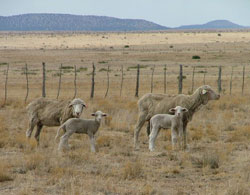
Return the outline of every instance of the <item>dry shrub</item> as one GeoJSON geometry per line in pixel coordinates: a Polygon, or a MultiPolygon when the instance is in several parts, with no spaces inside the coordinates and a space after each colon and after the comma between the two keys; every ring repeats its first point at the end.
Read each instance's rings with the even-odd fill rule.
{"type": "Polygon", "coordinates": [[[8,167],[7,163],[3,162],[0,162],[0,182],[10,181],[14,180],[13,179],[8,172],[9,167],[8,167]]]}
{"type": "Polygon", "coordinates": [[[97,141],[97,146],[100,147],[109,147],[111,142],[111,137],[109,136],[101,136],[97,138],[96,143],[97,141]]]}
{"type": "Polygon", "coordinates": [[[143,173],[142,164],[141,165],[140,161],[136,160],[135,162],[131,162],[131,161],[125,163],[122,169],[122,178],[125,179],[133,179],[142,177],[143,173]]]}
{"type": "Polygon", "coordinates": [[[229,142],[237,142],[248,141],[250,138],[250,126],[240,126],[242,127],[238,127],[235,131],[234,130],[226,141],[229,142]]]}
{"type": "Polygon", "coordinates": [[[200,157],[191,157],[191,160],[194,166],[198,168],[203,168],[208,167],[212,169],[214,169],[219,168],[220,158],[219,159],[219,154],[216,152],[212,152],[212,151],[210,152],[206,152],[200,157]]]}
{"type": "Polygon", "coordinates": [[[167,166],[166,169],[165,167],[163,172],[168,175],[173,175],[174,173],[174,175],[179,174],[180,174],[180,170],[179,166],[167,166]]]}
{"type": "Polygon", "coordinates": [[[0,148],[1,148],[5,147],[8,143],[8,139],[9,135],[8,128],[5,122],[5,120],[3,116],[0,116],[0,148]]]}
{"type": "Polygon", "coordinates": [[[25,158],[25,165],[27,170],[34,170],[38,168],[43,164],[44,164],[45,158],[44,156],[38,153],[32,153],[34,154],[27,155],[25,158]]]}
{"type": "Polygon", "coordinates": [[[226,193],[228,195],[249,195],[250,193],[249,186],[248,184],[240,183],[236,183],[229,187],[226,193]]]}
{"type": "Polygon", "coordinates": [[[203,132],[201,128],[202,127],[195,128],[197,127],[192,127],[188,130],[191,130],[189,132],[189,136],[188,136],[192,141],[196,141],[201,140],[203,136],[203,132]]]}
{"type": "Polygon", "coordinates": [[[154,189],[153,188],[151,185],[147,184],[143,186],[140,193],[142,195],[151,195],[156,194],[156,190],[154,189]]]}

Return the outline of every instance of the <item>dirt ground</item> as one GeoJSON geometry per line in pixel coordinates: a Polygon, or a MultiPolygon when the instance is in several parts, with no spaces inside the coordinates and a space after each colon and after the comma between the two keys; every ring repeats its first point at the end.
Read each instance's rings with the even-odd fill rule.
{"type": "Polygon", "coordinates": [[[63,33],[51,32],[20,33],[0,32],[0,178],[0,194],[136,194],[179,194],[214,194],[245,195],[250,194],[250,126],[248,113],[250,109],[249,88],[250,80],[249,74],[250,32],[176,32],[168,31],[166,32],[134,33],[63,33]],[[208,84],[217,92],[218,67],[222,65],[222,85],[221,100],[210,102],[196,113],[188,126],[188,149],[184,151],[173,151],[171,147],[171,136],[169,130],[162,130],[156,141],[156,152],[148,152],[148,139],[145,126],[140,135],[140,151],[133,150],[133,138],[134,128],[137,118],[137,100],[135,96],[136,68],[137,64],[141,64],[139,97],[151,91],[152,68],[155,67],[153,81],[153,93],[164,93],[164,69],[166,64],[167,80],[167,94],[178,94],[178,82],[179,64],[182,64],[185,78],[183,82],[183,93],[191,95],[193,69],[195,70],[194,83],[194,89],[203,84],[208,84]],[[25,108],[28,103],[34,99],[41,96],[42,76],[41,66],[42,62],[46,62],[46,94],[48,98],[56,98],[58,90],[58,81],[59,65],[63,64],[61,89],[59,99],[71,99],[74,94],[74,64],[77,69],[77,96],[85,100],[88,106],[81,117],[90,119],[92,111],[101,110],[109,115],[102,123],[97,136],[97,143],[98,153],[90,153],[90,144],[87,135],[73,135],[69,142],[71,147],[69,151],[57,152],[58,142],[54,141],[57,127],[46,127],[42,129],[40,146],[37,148],[34,136],[29,140],[25,137],[28,121],[25,108]],[[94,98],[90,99],[92,63],[96,65],[96,85],[94,98]],[[28,64],[29,88],[29,94],[27,103],[25,103],[26,89],[25,64],[28,64]],[[105,99],[108,65],[110,69],[110,86],[108,95],[105,99]],[[7,88],[7,103],[3,105],[5,94],[5,87],[7,64],[9,64],[7,88]],[[122,66],[124,73],[124,82],[120,97],[122,66]],[[244,91],[242,96],[243,68],[245,64],[244,91]],[[230,84],[232,69],[232,95],[230,95],[230,84]],[[198,55],[201,59],[192,59],[198,55]]]}

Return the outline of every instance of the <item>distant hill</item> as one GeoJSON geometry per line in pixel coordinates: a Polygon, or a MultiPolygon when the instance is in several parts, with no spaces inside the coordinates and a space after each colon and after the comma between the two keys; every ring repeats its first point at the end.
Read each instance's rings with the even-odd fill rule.
{"type": "Polygon", "coordinates": [[[155,23],[140,19],[121,19],[112,17],[102,16],[93,16],[89,15],[85,16],[81,15],[61,14],[22,14],[24,15],[6,16],[0,16],[0,31],[152,31],[172,29],[239,29],[250,28],[248,27],[244,27],[226,20],[217,20],[209,22],[205,24],[195,25],[188,25],[182,26],[175,28],[171,28],[159,25],[155,23]]]}
{"type": "Polygon", "coordinates": [[[120,19],[112,17],[100,16],[84,16],[80,15],[60,14],[22,14],[24,15],[9,16],[5,17],[0,15],[0,30],[3,31],[140,31],[161,30],[165,30],[169,28],[145,20],[135,19],[120,19]]]}
{"type": "Polygon", "coordinates": [[[231,22],[227,20],[213,20],[215,21],[211,21],[207,23],[198,25],[186,25],[175,28],[177,29],[242,29],[247,28],[247,27],[236,24],[231,22]]]}

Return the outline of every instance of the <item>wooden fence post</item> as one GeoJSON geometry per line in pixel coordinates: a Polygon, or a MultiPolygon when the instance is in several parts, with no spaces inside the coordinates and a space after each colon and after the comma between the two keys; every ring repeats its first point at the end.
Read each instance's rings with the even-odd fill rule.
{"type": "Polygon", "coordinates": [[[93,98],[94,97],[94,93],[95,81],[95,77],[94,79],[95,75],[95,66],[93,62],[92,68],[93,66],[92,77],[92,83],[91,92],[91,96],[89,97],[93,98]]]}
{"type": "Polygon", "coordinates": [[[107,97],[109,89],[109,66],[108,64],[107,75],[107,89],[105,95],[105,99],[107,97]]]}
{"type": "Polygon", "coordinates": [[[62,68],[62,63],[59,68],[59,80],[58,87],[57,98],[55,99],[58,99],[60,92],[61,86],[61,82],[62,68]]]}
{"type": "Polygon", "coordinates": [[[207,69],[205,68],[204,72],[203,81],[203,85],[207,84],[206,83],[206,77],[207,69]]]}
{"type": "Polygon", "coordinates": [[[137,68],[137,75],[136,84],[135,97],[138,97],[139,91],[139,80],[140,70],[140,66],[138,63],[137,68]]]}
{"type": "Polygon", "coordinates": [[[166,94],[166,83],[167,85],[166,80],[166,72],[167,66],[165,64],[164,69],[164,94],[166,94]]]}
{"type": "Polygon", "coordinates": [[[26,80],[26,92],[25,103],[26,103],[29,93],[29,86],[28,73],[28,67],[26,62],[25,68],[26,80]]]}
{"type": "Polygon", "coordinates": [[[77,74],[76,65],[74,65],[74,73],[75,71],[74,78],[74,87],[75,91],[74,89],[74,95],[73,99],[76,97],[77,93],[77,82],[76,84],[77,74]]]}
{"type": "Polygon", "coordinates": [[[179,94],[183,93],[182,92],[182,88],[183,84],[182,86],[183,78],[183,68],[181,64],[180,66],[179,79],[178,77],[179,81],[179,87],[178,85],[179,89],[179,94]]]}
{"type": "Polygon", "coordinates": [[[219,66],[218,80],[217,83],[218,81],[218,91],[220,94],[222,90],[221,83],[221,78],[222,72],[222,68],[223,67],[219,66]]]}
{"type": "Polygon", "coordinates": [[[123,83],[124,78],[123,71],[123,64],[121,67],[121,82],[120,93],[120,97],[122,93],[123,83]]]}
{"type": "Polygon", "coordinates": [[[232,68],[230,81],[230,94],[231,96],[232,89],[232,85],[233,71],[233,65],[232,68]]]}
{"type": "Polygon", "coordinates": [[[154,88],[153,83],[153,79],[155,67],[155,64],[152,69],[151,82],[151,94],[153,91],[153,86],[154,88]]]}
{"type": "Polygon", "coordinates": [[[193,94],[194,86],[194,80],[195,70],[195,66],[193,66],[192,80],[192,84],[191,91],[193,94]]]}
{"type": "Polygon", "coordinates": [[[5,83],[5,93],[4,106],[7,100],[7,90],[8,76],[9,68],[9,64],[7,64],[6,76],[5,83]]]}
{"type": "Polygon", "coordinates": [[[242,96],[244,93],[244,88],[245,74],[245,64],[243,67],[243,73],[242,78],[243,76],[242,81],[242,96]]]}
{"type": "Polygon", "coordinates": [[[42,62],[43,70],[43,79],[42,92],[42,97],[46,97],[46,88],[45,84],[46,78],[46,73],[45,64],[46,63],[42,62]]]}

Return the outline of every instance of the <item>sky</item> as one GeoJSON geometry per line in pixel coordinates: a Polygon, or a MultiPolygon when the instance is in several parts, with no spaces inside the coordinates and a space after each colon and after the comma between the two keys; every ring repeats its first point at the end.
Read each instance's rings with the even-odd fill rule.
{"type": "Polygon", "coordinates": [[[108,16],[120,18],[137,19],[143,19],[154,22],[161,25],[169,27],[176,27],[181,25],[202,24],[213,20],[224,19],[245,26],[250,26],[250,0],[0,0],[0,16],[8,16],[29,13],[63,13],[81,15],[89,15],[108,16]]]}

